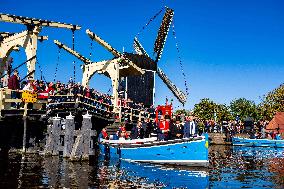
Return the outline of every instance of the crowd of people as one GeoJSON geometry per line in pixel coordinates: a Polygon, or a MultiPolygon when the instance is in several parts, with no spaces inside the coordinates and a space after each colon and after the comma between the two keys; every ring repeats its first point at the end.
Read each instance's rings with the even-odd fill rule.
{"type": "MultiPolygon", "coordinates": [[[[20,94],[19,91],[22,90],[26,90],[36,92],[39,94],[43,93],[47,93],[49,95],[73,95],[75,96],[79,94],[83,95],[85,97],[94,99],[102,103],[109,104],[107,105],[112,105],[111,96],[107,94],[100,93],[100,92],[94,89],[87,87],[89,86],[83,87],[79,82],[75,83],[71,81],[66,84],[63,84],[65,83],[59,81],[55,82],[47,82],[40,80],[35,80],[30,77],[27,78],[27,81],[20,81],[20,78],[17,70],[14,70],[13,74],[9,77],[7,83],[3,77],[1,80],[1,87],[3,88],[7,87],[7,88],[12,90],[11,93],[11,98],[16,99],[16,98],[20,98],[20,94]]],[[[16,103],[12,103],[12,107],[14,108],[17,106],[16,103]]]]}
{"type": "Polygon", "coordinates": [[[220,123],[216,122],[213,120],[202,120],[197,118],[193,116],[187,116],[175,115],[171,118],[165,114],[164,116],[160,116],[159,120],[156,122],[151,119],[141,120],[131,126],[128,132],[126,129],[126,123],[122,123],[115,135],[109,136],[104,128],[104,135],[101,135],[101,138],[118,140],[119,139],[138,139],[149,138],[153,134],[157,135],[158,140],[168,140],[184,138],[188,138],[194,136],[201,135],[204,133],[224,133],[226,137],[226,141],[230,142],[232,137],[238,134],[247,134],[251,138],[258,138],[279,139],[280,135],[275,131],[266,130],[266,126],[268,125],[268,121],[261,120],[256,122],[252,122],[248,123],[237,120],[224,121],[220,123]]]}
{"type": "MultiPolygon", "coordinates": [[[[33,91],[39,93],[47,93],[50,95],[73,95],[75,96],[79,94],[91,99],[93,99],[105,104],[112,105],[111,95],[102,93],[88,86],[84,87],[79,82],[75,83],[70,80],[67,84],[59,81],[55,82],[47,82],[40,80],[35,80],[30,77],[28,77],[26,81],[21,82],[18,71],[14,70],[13,74],[9,78],[8,76],[7,82],[3,76],[0,82],[1,88],[7,87],[12,90],[12,94],[11,98],[20,98],[19,90],[26,90],[33,91]]],[[[134,103],[130,98],[126,99],[120,97],[117,103],[125,109],[130,108],[140,110],[145,109],[143,103],[134,103]]]]}
{"type": "Polygon", "coordinates": [[[157,135],[158,140],[168,140],[173,139],[188,138],[197,134],[198,134],[196,124],[194,121],[193,116],[187,116],[183,122],[179,117],[175,117],[172,119],[168,116],[161,116],[158,122],[153,121],[153,120],[148,118],[144,120],[139,121],[135,124],[133,124],[131,129],[128,132],[126,128],[127,123],[122,123],[117,132],[113,135],[109,136],[106,130],[107,129],[103,129],[100,135],[101,138],[106,139],[111,139],[115,140],[124,139],[138,139],[149,138],[153,134],[157,135]]]}

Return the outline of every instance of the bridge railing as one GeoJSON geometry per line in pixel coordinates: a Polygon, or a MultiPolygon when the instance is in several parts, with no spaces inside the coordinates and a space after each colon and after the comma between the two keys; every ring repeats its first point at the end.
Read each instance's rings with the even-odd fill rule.
{"type": "Polygon", "coordinates": [[[56,110],[73,109],[80,108],[85,109],[91,112],[99,115],[105,117],[112,117],[113,115],[113,107],[111,104],[105,103],[102,101],[84,96],[80,94],[76,95],[62,95],[59,94],[55,95],[50,95],[49,100],[48,108],[52,110],[58,109],[56,110]]]}
{"type": "Polygon", "coordinates": [[[121,119],[125,119],[124,120],[127,118],[130,122],[137,122],[143,120],[149,119],[153,121],[155,120],[155,111],[148,111],[150,110],[149,108],[145,108],[137,109],[126,106],[120,106],[121,114],[121,119]]]}
{"type": "MultiPolygon", "coordinates": [[[[6,88],[0,88],[0,110],[9,110],[13,109],[13,108],[12,104],[15,103],[19,109],[23,108],[24,104],[22,98],[22,96],[23,90],[13,90],[6,88]],[[13,92],[15,93],[15,97],[12,98],[12,94],[13,92]]],[[[28,109],[34,109],[38,110],[41,109],[45,109],[47,102],[48,102],[47,99],[37,99],[35,103],[32,103],[29,107],[28,105],[28,109]]]]}
{"type": "MultiPolygon", "coordinates": [[[[96,114],[100,115],[104,117],[115,117],[115,113],[113,112],[114,108],[113,104],[105,103],[103,99],[101,100],[90,98],[80,94],[76,95],[62,95],[58,94],[54,95],[48,95],[48,98],[44,99],[37,99],[36,102],[27,107],[30,109],[37,110],[41,110],[46,108],[50,110],[67,110],[79,108],[85,109],[96,114]]],[[[140,120],[147,119],[154,120],[155,115],[154,111],[150,112],[146,108],[136,109],[138,108],[133,108],[126,106],[119,106],[120,111],[119,115],[117,114],[118,121],[126,120],[126,118],[131,122],[136,122],[140,120]]],[[[18,98],[13,99],[11,94],[14,91],[6,88],[0,88],[0,110],[12,110],[12,103],[17,103],[19,108],[23,108],[23,104],[21,98],[22,90],[16,91],[18,98]]]]}

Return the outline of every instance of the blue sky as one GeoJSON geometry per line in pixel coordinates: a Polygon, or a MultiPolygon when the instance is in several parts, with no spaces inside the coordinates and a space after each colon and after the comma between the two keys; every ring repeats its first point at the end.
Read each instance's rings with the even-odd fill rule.
{"type": "MultiPolygon", "coordinates": [[[[82,29],[76,32],[75,49],[82,54],[89,58],[90,50],[90,41],[85,32],[87,28],[91,29],[118,50],[133,51],[132,45],[134,37],[153,15],[166,5],[175,10],[174,20],[176,33],[190,94],[185,108],[189,109],[202,98],[207,97],[219,103],[228,103],[232,100],[241,97],[260,103],[260,97],[283,83],[284,68],[283,64],[284,58],[284,2],[280,0],[201,0],[197,1],[191,0],[146,0],[140,1],[132,0],[116,1],[112,0],[96,1],[38,1],[0,0],[0,12],[4,13],[45,19],[81,25],[82,29]]],[[[41,35],[49,35],[49,40],[38,44],[38,59],[47,80],[53,80],[58,53],[57,47],[52,43],[55,38],[72,47],[72,36],[71,31],[65,29],[43,28],[41,35]]],[[[172,30],[170,30],[162,58],[158,64],[177,86],[185,90],[184,81],[182,76],[172,30]]],[[[149,54],[153,53],[153,45],[162,16],[162,14],[139,35],[139,39],[149,54]]],[[[73,75],[73,57],[62,50],[57,75],[57,79],[65,81],[73,75]]],[[[156,83],[156,104],[161,104],[165,102],[165,98],[175,98],[158,77],[156,83]]],[[[106,77],[97,75],[91,81],[91,86],[107,93],[111,83],[106,77]]],[[[112,58],[112,55],[97,44],[93,43],[92,55],[91,60],[96,61],[112,58]]],[[[6,32],[19,32],[26,28],[21,25],[6,23],[0,23],[0,30],[6,32]]],[[[15,65],[19,64],[26,59],[24,51],[11,53],[15,60],[15,65]]],[[[78,82],[82,75],[79,65],[83,63],[76,59],[76,74],[78,82]]],[[[175,99],[174,103],[175,107],[181,106],[175,99]]],[[[26,71],[24,68],[20,70],[23,76],[26,71]]]]}

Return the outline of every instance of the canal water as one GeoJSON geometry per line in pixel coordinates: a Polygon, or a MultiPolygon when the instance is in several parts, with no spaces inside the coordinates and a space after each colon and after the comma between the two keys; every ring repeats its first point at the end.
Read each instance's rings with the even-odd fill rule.
{"type": "Polygon", "coordinates": [[[284,188],[284,149],[264,148],[255,148],[235,147],[218,145],[209,147],[210,161],[210,167],[206,169],[182,167],[162,166],[156,166],[148,164],[143,164],[131,163],[105,157],[94,158],[91,164],[86,162],[80,163],[74,163],[58,157],[52,157],[44,158],[35,154],[31,154],[27,155],[23,158],[20,154],[10,154],[8,158],[4,158],[0,159],[0,188],[5,188],[9,189],[16,188],[199,188],[197,189],[207,188],[284,188]]]}

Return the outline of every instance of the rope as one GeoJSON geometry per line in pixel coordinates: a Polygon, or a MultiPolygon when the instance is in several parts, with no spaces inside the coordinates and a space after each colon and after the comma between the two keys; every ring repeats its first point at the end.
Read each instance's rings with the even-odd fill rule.
{"type": "Polygon", "coordinates": [[[182,60],[180,55],[180,51],[179,46],[177,40],[175,29],[174,24],[174,19],[172,22],[172,31],[175,41],[175,43],[178,55],[179,62],[180,66],[184,81],[185,81],[186,94],[187,96],[189,95],[188,88],[187,84],[186,77],[183,67],[182,60]]]}
{"type": "Polygon", "coordinates": [[[60,60],[61,48],[58,49],[58,54],[56,67],[54,79],[54,83],[56,80],[56,78],[57,74],[56,76],[58,69],[58,67],[60,60]]]}
{"type": "Polygon", "coordinates": [[[147,25],[148,26],[160,13],[166,8],[164,7],[152,17],[150,18],[146,25],[141,28],[143,29],[140,29],[140,30],[136,36],[134,37],[138,38],[138,37],[143,30],[146,29],[147,25]]]}

